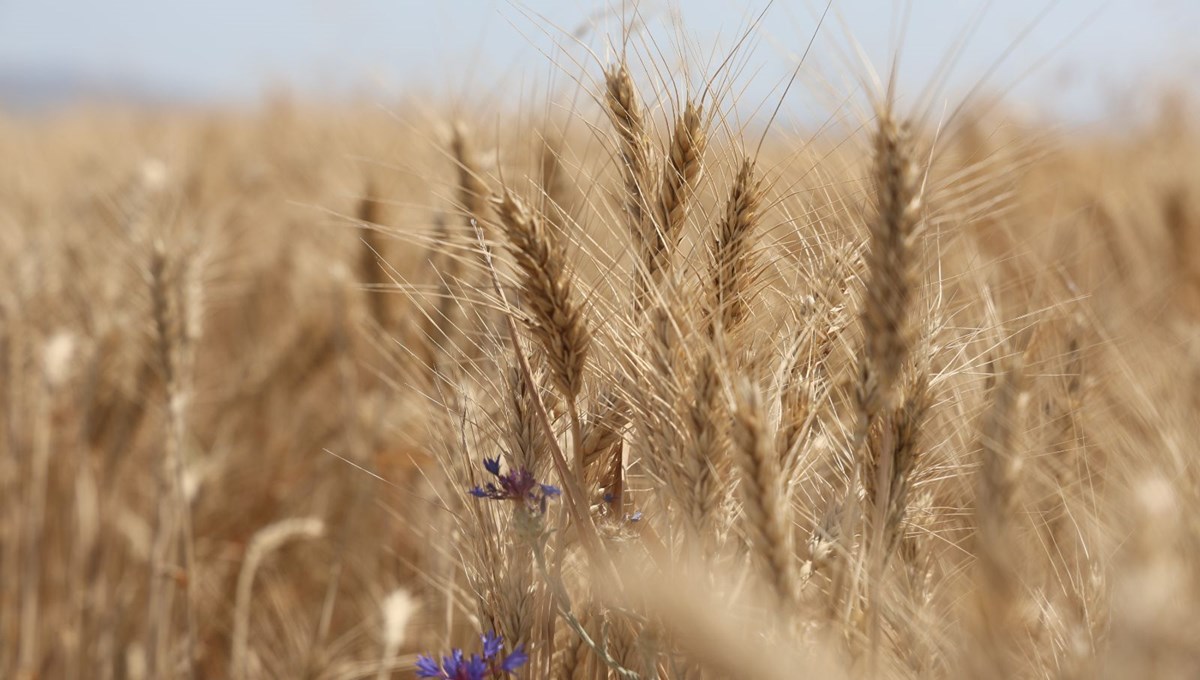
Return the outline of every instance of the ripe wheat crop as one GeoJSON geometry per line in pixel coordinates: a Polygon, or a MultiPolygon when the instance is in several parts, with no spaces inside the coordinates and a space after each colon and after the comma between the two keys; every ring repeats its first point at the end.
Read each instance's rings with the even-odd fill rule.
{"type": "Polygon", "coordinates": [[[6,120],[0,142],[18,162],[0,176],[4,284],[0,307],[0,674],[16,678],[973,678],[1193,678],[1200,674],[1200,478],[1192,443],[1200,440],[1200,162],[1185,103],[1165,101],[1159,120],[1099,135],[1005,120],[1002,107],[960,107],[948,121],[919,116],[885,83],[860,115],[841,110],[837,134],[802,136],[770,123],[741,124],[737,86],[723,64],[693,81],[646,66],[654,45],[595,54],[568,105],[543,115],[408,102],[397,115],[354,104],[331,109],[276,98],[256,113],[159,113],[83,110],[44,121],[6,120]]]}

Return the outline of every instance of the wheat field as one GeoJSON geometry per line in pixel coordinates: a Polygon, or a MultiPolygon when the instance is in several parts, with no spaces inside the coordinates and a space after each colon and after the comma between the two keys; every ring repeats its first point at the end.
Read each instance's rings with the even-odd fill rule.
{"type": "Polygon", "coordinates": [[[11,678],[804,678],[1200,678],[1200,476],[1193,447],[1200,438],[1200,146],[1187,100],[1164,97],[1153,120],[1081,131],[1009,116],[1003,102],[928,116],[884,83],[816,127],[772,123],[770,107],[743,119],[734,76],[720,65],[690,81],[646,66],[654,45],[596,55],[570,92],[517,111],[450,100],[321,106],[279,95],[251,112],[85,108],[0,122],[0,256],[0,676],[11,678]]]}

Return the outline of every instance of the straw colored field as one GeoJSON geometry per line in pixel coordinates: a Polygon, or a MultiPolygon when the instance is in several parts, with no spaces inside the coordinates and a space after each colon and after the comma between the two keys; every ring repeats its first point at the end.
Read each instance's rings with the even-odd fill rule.
{"type": "Polygon", "coordinates": [[[372,108],[319,109],[280,99],[243,114],[82,111],[0,125],[0,272],[0,675],[23,678],[230,677],[411,677],[418,653],[448,653],[492,629],[529,655],[521,677],[1195,677],[1199,670],[1200,483],[1192,443],[1200,439],[1200,145],[1180,104],[1146,127],[1093,134],[1020,125],[997,114],[963,114],[939,131],[881,99],[874,115],[845,119],[812,139],[775,128],[760,138],[733,125],[727,101],[663,97],[616,67],[562,116],[465,119],[458,109],[409,102],[386,114],[372,108]],[[499,458],[509,483],[526,471],[562,494],[523,487],[514,503],[468,494],[491,480],[483,460],[499,458]]]}

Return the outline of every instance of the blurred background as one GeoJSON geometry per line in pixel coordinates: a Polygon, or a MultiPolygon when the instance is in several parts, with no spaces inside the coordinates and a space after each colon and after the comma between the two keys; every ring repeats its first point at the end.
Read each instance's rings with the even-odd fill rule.
{"type": "MultiPolygon", "coordinates": [[[[786,80],[824,11],[824,0],[640,2],[635,9],[612,0],[459,0],[432,2],[409,0],[181,0],[167,3],[154,0],[43,0],[36,2],[0,1],[0,101],[9,112],[42,114],[82,100],[162,105],[242,105],[257,101],[264,90],[290,92],[303,99],[358,97],[385,102],[401,91],[452,95],[487,82],[498,93],[529,88],[530,77],[572,78],[596,63],[571,65],[582,54],[603,57],[623,24],[687,25],[686,53],[700,65],[729,50],[738,36],[766,10],[754,38],[753,73],[745,100],[761,102],[786,80]]],[[[1004,2],[838,0],[827,17],[806,73],[861,74],[852,43],[857,42],[875,67],[886,65],[893,45],[902,43],[901,82],[924,86],[951,56],[944,95],[950,100],[980,83],[1026,110],[1078,123],[1138,114],[1138,99],[1125,96],[1143,89],[1158,93],[1200,82],[1200,50],[1191,36],[1200,24],[1200,3],[1193,0],[1011,0],[1004,2]]]]}

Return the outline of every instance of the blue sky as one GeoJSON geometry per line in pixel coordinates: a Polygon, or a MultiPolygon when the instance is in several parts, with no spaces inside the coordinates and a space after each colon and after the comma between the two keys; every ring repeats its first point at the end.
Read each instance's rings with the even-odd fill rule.
{"type": "MultiPolygon", "coordinates": [[[[603,53],[605,36],[620,35],[621,4],[615,0],[205,0],[0,0],[0,71],[9,74],[68,73],[104,81],[134,83],[175,96],[206,101],[252,101],[266,85],[284,85],[313,95],[341,93],[354,86],[386,96],[415,88],[452,94],[480,81],[523,92],[552,76],[560,80],[579,70],[552,67],[545,54],[554,53],[561,65],[587,54],[579,45],[567,54],[555,52],[555,42],[571,42],[566,34],[583,26],[584,43],[603,53]]],[[[1008,99],[1022,105],[1087,117],[1122,107],[1130,88],[1158,88],[1171,83],[1200,83],[1200,50],[1193,35],[1200,31],[1200,0],[909,0],[836,0],[818,41],[807,78],[821,72],[837,79],[864,72],[848,55],[851,35],[876,66],[887,68],[892,39],[909,5],[900,80],[918,92],[977,13],[983,13],[949,80],[948,93],[968,90],[1010,46],[1013,52],[987,81],[993,91],[1019,80],[1008,99]]],[[[692,62],[722,52],[768,3],[727,0],[641,0],[639,9],[660,47],[679,53],[675,17],[682,15],[692,62]]],[[[774,0],[753,37],[753,49],[744,55],[752,97],[764,98],[789,72],[813,31],[825,0],[774,0]]]]}

